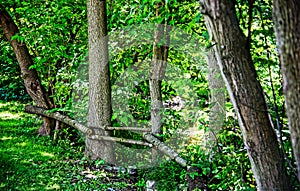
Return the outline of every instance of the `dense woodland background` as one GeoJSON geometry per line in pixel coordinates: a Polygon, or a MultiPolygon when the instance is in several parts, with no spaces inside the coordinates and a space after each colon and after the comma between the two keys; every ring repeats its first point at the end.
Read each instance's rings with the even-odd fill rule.
{"type": "MultiPolygon", "coordinates": [[[[0,166],[0,188],[6,190],[40,190],[51,189],[74,190],[141,190],[145,188],[147,180],[155,180],[158,190],[215,190],[299,190],[300,155],[298,151],[300,137],[298,117],[300,113],[298,100],[300,88],[299,43],[300,26],[299,3],[292,1],[272,0],[202,1],[155,0],[103,1],[62,0],[58,1],[8,1],[0,4],[0,101],[0,137],[0,166]],[[162,162],[146,168],[138,167],[154,162],[153,156],[159,155],[156,150],[147,150],[147,146],[121,143],[112,150],[113,146],[99,143],[73,128],[50,118],[24,114],[24,104],[36,105],[72,118],[86,126],[92,126],[94,117],[89,110],[99,99],[91,103],[91,85],[95,90],[98,83],[90,76],[98,62],[107,72],[102,73],[100,81],[105,81],[105,74],[109,74],[108,89],[100,86],[101,103],[108,104],[111,110],[99,109],[109,117],[100,121],[113,127],[152,126],[152,133],[175,150],[193,167],[193,172],[164,157],[162,162]],[[120,166],[136,166],[138,173],[108,171],[103,165],[110,160],[117,160],[120,166]],[[156,82],[150,75],[165,67],[162,63],[167,63],[165,77],[156,82]],[[134,149],[150,151],[141,155],[130,152],[134,149]],[[153,112],[153,107],[164,108],[163,114],[153,112]],[[98,37],[101,41],[100,46],[92,46],[98,37]],[[153,97],[161,101],[159,106],[153,104],[153,97]],[[108,44],[100,38],[105,36],[109,37],[108,44]],[[178,135],[180,140],[175,144],[171,143],[178,135]],[[159,93],[153,93],[153,87],[159,88],[159,93]],[[132,159],[141,164],[129,164],[132,159]],[[110,100],[112,104],[105,102],[105,95],[110,100]],[[34,78],[35,89],[31,85],[34,78]],[[181,105],[181,98],[185,105],[181,105]]],[[[135,132],[110,130],[99,134],[126,139],[143,140],[143,136],[135,132]]]]}

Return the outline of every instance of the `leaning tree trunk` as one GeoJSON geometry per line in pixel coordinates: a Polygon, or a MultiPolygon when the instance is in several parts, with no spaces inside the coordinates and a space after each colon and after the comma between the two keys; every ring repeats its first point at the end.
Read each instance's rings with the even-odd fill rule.
{"type": "MultiPolygon", "coordinates": [[[[158,24],[154,34],[153,53],[153,57],[150,70],[149,83],[150,88],[151,106],[151,117],[152,133],[155,135],[162,134],[162,111],[163,107],[162,100],[161,86],[162,80],[164,76],[167,65],[168,50],[169,42],[170,38],[168,34],[170,30],[170,27],[162,24],[158,24]],[[160,45],[164,37],[166,41],[166,44],[160,45]]],[[[160,10],[163,5],[162,2],[157,2],[156,7],[156,17],[160,17],[160,10]]],[[[158,154],[156,149],[152,149],[152,161],[154,161],[158,154]]]]}
{"type": "MultiPolygon", "coordinates": [[[[87,0],[88,20],[88,27],[89,49],[89,93],[88,126],[89,128],[93,129],[93,134],[99,135],[110,136],[113,132],[104,130],[106,126],[111,126],[111,118],[112,114],[110,81],[110,77],[108,59],[108,45],[107,28],[106,1],[92,0],[87,0]]],[[[115,163],[115,157],[114,146],[112,142],[100,141],[94,140],[86,136],[86,154],[92,159],[103,159],[109,163],[115,163]]]]}
{"type": "Polygon", "coordinates": [[[281,64],[281,68],[283,76],[283,87],[284,91],[287,114],[289,124],[289,128],[291,133],[291,138],[293,149],[294,154],[298,170],[298,178],[300,181],[300,123],[299,119],[300,115],[300,102],[299,104],[300,96],[300,2],[292,0],[274,0],[273,7],[273,16],[275,27],[275,33],[277,40],[277,45],[279,53],[281,64]]]}
{"type": "Polygon", "coordinates": [[[262,88],[257,78],[257,74],[251,56],[247,39],[241,30],[238,21],[235,10],[234,0],[223,1],[219,0],[201,0],[202,10],[207,28],[212,39],[217,45],[213,46],[224,81],[238,117],[239,124],[243,135],[244,144],[248,154],[256,181],[258,190],[291,190],[291,188],[284,165],[283,157],[281,156],[277,139],[276,134],[273,128],[264,97],[262,88]]]}
{"type": "MultiPolygon", "coordinates": [[[[24,42],[20,42],[16,39],[12,40],[12,37],[19,34],[19,30],[15,23],[9,14],[4,8],[0,8],[0,24],[5,36],[8,40],[13,48],[21,70],[21,77],[23,78],[25,87],[28,93],[33,100],[37,106],[42,107],[48,109],[52,109],[53,105],[48,96],[45,89],[42,85],[39,78],[36,69],[29,69],[33,64],[33,62],[27,47],[24,42]]],[[[39,135],[50,135],[54,129],[55,121],[49,118],[43,117],[44,122],[42,126],[39,130],[39,135]]]]}

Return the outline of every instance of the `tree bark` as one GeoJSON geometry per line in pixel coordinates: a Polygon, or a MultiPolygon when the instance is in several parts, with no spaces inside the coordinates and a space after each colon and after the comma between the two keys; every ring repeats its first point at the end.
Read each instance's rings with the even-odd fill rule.
{"type": "Polygon", "coordinates": [[[201,0],[202,11],[204,15],[206,25],[213,42],[213,46],[221,73],[225,83],[232,102],[238,117],[239,124],[243,135],[243,139],[251,164],[253,173],[256,180],[258,190],[292,190],[284,165],[283,157],[280,152],[276,135],[269,115],[261,85],[257,79],[257,74],[251,56],[249,47],[247,43],[247,39],[239,27],[239,23],[236,14],[234,0],[229,1],[213,0],[201,0]]]}
{"type": "Polygon", "coordinates": [[[299,102],[300,98],[300,2],[292,0],[273,0],[273,18],[275,26],[275,33],[277,41],[277,45],[281,64],[281,68],[283,77],[283,87],[285,99],[288,120],[293,150],[296,161],[298,172],[298,178],[300,182],[300,123],[299,118],[300,110],[300,106],[299,102]]]}
{"type": "MultiPolygon", "coordinates": [[[[105,0],[100,1],[98,0],[87,0],[88,22],[89,53],[89,94],[88,123],[88,127],[92,129],[94,135],[108,136],[112,135],[112,131],[106,131],[105,126],[111,126],[111,118],[112,114],[110,76],[108,60],[108,48],[107,25],[106,2],[105,0]]],[[[101,141],[94,140],[86,137],[86,154],[92,159],[104,159],[106,162],[114,164],[115,162],[115,155],[113,142],[101,141]]]]}
{"type": "MultiPolygon", "coordinates": [[[[154,33],[153,53],[153,57],[150,69],[149,84],[150,88],[151,106],[151,123],[152,133],[155,135],[162,134],[162,116],[161,112],[163,111],[162,94],[161,89],[161,85],[165,72],[167,65],[167,61],[169,46],[170,37],[168,33],[170,32],[170,26],[163,24],[157,24],[157,28],[154,33]],[[162,41],[165,40],[165,43],[162,41]]],[[[163,2],[156,2],[156,17],[160,17],[160,10],[163,6],[163,2]]],[[[152,160],[154,161],[157,156],[157,150],[153,149],[152,152],[152,160]]]]}
{"type": "Polygon", "coordinates": [[[208,76],[208,82],[210,90],[210,98],[211,106],[209,114],[209,127],[206,139],[206,146],[207,152],[210,153],[211,158],[214,154],[213,149],[216,145],[216,141],[218,133],[221,131],[224,123],[225,115],[225,85],[223,80],[221,74],[217,61],[213,48],[208,52],[207,60],[209,72],[207,78],[208,76]]]}
{"type": "Polygon", "coordinates": [[[143,133],[143,139],[144,139],[148,142],[152,144],[155,148],[168,156],[183,167],[188,167],[187,162],[187,161],[180,157],[180,155],[174,150],[166,145],[162,142],[156,137],[152,134],[148,133],[143,133]]]}
{"type": "MultiPolygon", "coordinates": [[[[158,27],[158,31],[156,31],[154,36],[155,40],[153,47],[153,58],[150,71],[149,82],[150,89],[151,105],[151,125],[152,133],[156,135],[162,134],[162,112],[163,106],[162,101],[161,84],[164,73],[165,72],[166,64],[163,59],[162,54],[162,48],[157,46],[159,35],[161,35],[163,25],[159,25],[158,27]]],[[[156,160],[155,159],[158,155],[157,150],[153,149],[152,150],[152,161],[156,160]]]]}
{"type": "Polygon", "coordinates": [[[116,130],[131,131],[146,132],[151,132],[151,128],[143,127],[107,127],[104,129],[109,130],[116,130]]]}
{"type": "MultiPolygon", "coordinates": [[[[12,36],[18,35],[19,31],[17,26],[9,14],[5,9],[0,7],[0,24],[5,36],[8,40],[13,48],[21,70],[21,77],[23,78],[25,87],[28,93],[37,106],[49,109],[53,108],[53,104],[49,98],[45,89],[42,85],[39,78],[36,69],[29,69],[34,64],[30,55],[27,47],[24,42],[20,42],[16,39],[12,40],[12,36]]],[[[40,135],[50,135],[55,125],[55,121],[45,117],[43,117],[44,122],[42,126],[38,131],[40,135]]]]}

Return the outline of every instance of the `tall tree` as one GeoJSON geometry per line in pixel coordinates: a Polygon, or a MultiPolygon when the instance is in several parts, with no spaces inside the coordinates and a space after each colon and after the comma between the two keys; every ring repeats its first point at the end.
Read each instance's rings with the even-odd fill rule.
{"type": "Polygon", "coordinates": [[[209,32],[212,42],[218,63],[220,69],[229,94],[235,110],[237,114],[240,127],[243,135],[243,139],[251,164],[253,173],[257,183],[258,190],[291,190],[291,188],[285,168],[283,158],[280,151],[276,135],[269,115],[262,88],[257,78],[257,74],[252,60],[248,41],[241,29],[236,15],[235,6],[236,1],[232,0],[225,1],[217,0],[201,0],[202,12],[205,19],[206,26],[209,32]]]}
{"type": "Polygon", "coordinates": [[[209,120],[210,122],[208,131],[207,135],[206,146],[211,156],[214,154],[212,148],[216,145],[216,141],[218,133],[222,130],[222,127],[224,123],[225,115],[225,85],[223,80],[221,74],[214,51],[211,49],[208,54],[207,59],[207,60],[209,71],[208,76],[207,74],[208,83],[210,91],[211,106],[209,116],[209,120]]]}
{"type": "Polygon", "coordinates": [[[283,76],[283,87],[284,91],[286,108],[293,149],[294,154],[296,161],[298,172],[298,178],[300,181],[300,123],[299,118],[300,110],[300,106],[299,102],[300,98],[300,2],[292,0],[273,0],[273,18],[275,26],[275,32],[280,60],[281,64],[281,68],[283,76]]]}
{"type": "MultiPolygon", "coordinates": [[[[106,0],[87,0],[88,22],[89,53],[89,88],[88,123],[88,127],[93,129],[94,134],[106,136],[110,136],[112,132],[104,130],[105,127],[111,125],[112,108],[111,105],[111,95],[110,76],[108,58],[108,48],[107,25],[106,0]]],[[[86,154],[92,159],[103,159],[107,162],[111,163],[115,163],[115,155],[113,142],[108,142],[90,139],[89,137],[86,137],[86,154]]]]}
{"type": "MultiPolygon", "coordinates": [[[[5,36],[8,40],[13,48],[21,70],[21,76],[24,80],[24,84],[28,93],[37,106],[49,109],[53,108],[53,103],[49,98],[45,89],[41,83],[37,71],[29,68],[34,64],[31,56],[25,43],[18,40],[18,38],[12,39],[19,35],[19,30],[12,18],[9,14],[4,7],[0,7],[0,25],[3,31],[5,36]]],[[[44,135],[50,135],[54,129],[55,121],[49,118],[43,117],[44,124],[39,128],[39,134],[44,135]]]]}
{"type": "MultiPolygon", "coordinates": [[[[168,48],[170,38],[168,34],[170,30],[169,26],[164,25],[165,24],[158,24],[154,34],[153,53],[153,57],[150,70],[149,83],[150,88],[151,104],[151,117],[152,133],[155,135],[162,133],[162,115],[161,113],[163,108],[162,99],[161,85],[165,72],[167,66],[168,48]],[[164,41],[165,39],[165,43],[163,43],[164,41]]],[[[156,17],[161,17],[161,10],[164,6],[163,2],[156,2],[156,17]]],[[[157,151],[154,149],[152,149],[152,160],[154,160],[157,155],[157,151]]]]}

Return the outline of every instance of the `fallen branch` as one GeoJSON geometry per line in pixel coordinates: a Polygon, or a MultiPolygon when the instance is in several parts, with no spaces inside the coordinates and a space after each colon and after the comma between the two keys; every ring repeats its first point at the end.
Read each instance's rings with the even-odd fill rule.
{"type": "Polygon", "coordinates": [[[158,139],[152,134],[148,133],[144,133],[143,136],[144,139],[148,142],[152,144],[155,148],[163,153],[168,156],[183,167],[187,167],[187,161],[180,157],[180,156],[176,151],[169,147],[164,143],[162,142],[158,139]]]}
{"type": "Polygon", "coordinates": [[[102,140],[107,141],[111,141],[124,143],[135,144],[140,145],[147,146],[151,148],[153,145],[149,143],[141,141],[128,139],[115,137],[104,136],[98,135],[90,135],[89,138],[91,139],[95,139],[100,141],[102,140]]]}
{"type": "MultiPolygon", "coordinates": [[[[187,161],[180,157],[180,155],[175,151],[162,142],[153,135],[154,134],[148,133],[143,133],[143,138],[150,143],[141,142],[143,141],[132,140],[114,137],[110,137],[98,135],[92,135],[93,131],[89,128],[68,117],[61,114],[57,112],[52,113],[42,108],[29,105],[31,106],[25,106],[25,111],[29,113],[42,115],[43,116],[55,119],[62,122],[75,128],[94,139],[108,141],[113,141],[127,143],[144,145],[146,146],[153,147],[158,150],[160,151],[172,159],[183,167],[188,168],[187,163],[187,161]]],[[[127,128],[125,127],[120,127],[119,130],[124,130],[127,128]]],[[[110,131],[113,127],[107,127],[110,131]]],[[[136,130],[136,128],[130,127],[129,128],[136,130]]],[[[144,129],[142,128],[137,128],[140,129],[144,129]]],[[[116,130],[118,129],[113,129],[116,130]]]]}
{"type": "Polygon", "coordinates": [[[57,112],[52,113],[45,109],[38,107],[29,105],[25,107],[25,111],[29,113],[42,115],[43,116],[55,119],[66,124],[75,128],[83,133],[87,135],[91,135],[92,134],[92,130],[72,119],[57,112]]]}
{"type": "Polygon", "coordinates": [[[151,132],[151,128],[134,127],[105,127],[105,130],[121,130],[134,131],[149,132],[151,132]]]}

